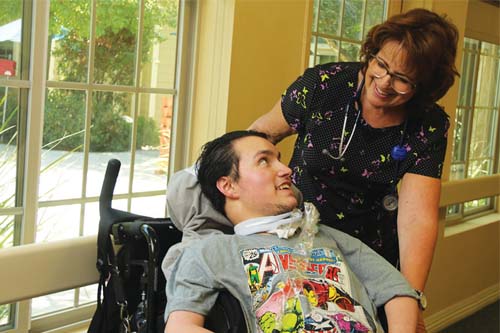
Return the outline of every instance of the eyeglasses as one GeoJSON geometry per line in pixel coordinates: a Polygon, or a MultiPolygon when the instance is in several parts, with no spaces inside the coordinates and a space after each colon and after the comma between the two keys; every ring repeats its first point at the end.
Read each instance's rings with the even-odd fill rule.
{"type": "Polygon", "coordinates": [[[376,79],[380,79],[386,76],[386,75],[390,75],[390,83],[392,88],[399,94],[403,95],[408,93],[415,89],[416,85],[404,76],[391,72],[384,61],[376,55],[372,55],[371,63],[372,61],[372,66],[371,70],[376,79]]]}

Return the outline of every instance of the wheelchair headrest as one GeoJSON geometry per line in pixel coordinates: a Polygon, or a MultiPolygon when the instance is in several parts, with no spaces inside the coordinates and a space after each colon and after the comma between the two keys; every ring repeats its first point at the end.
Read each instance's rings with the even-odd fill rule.
{"type": "Polygon", "coordinates": [[[233,233],[233,225],[226,217],[216,210],[215,210],[210,202],[203,194],[192,167],[176,172],[170,179],[167,188],[167,205],[169,214],[175,226],[184,233],[199,233],[205,229],[212,229],[219,230],[225,233],[233,233]]]}

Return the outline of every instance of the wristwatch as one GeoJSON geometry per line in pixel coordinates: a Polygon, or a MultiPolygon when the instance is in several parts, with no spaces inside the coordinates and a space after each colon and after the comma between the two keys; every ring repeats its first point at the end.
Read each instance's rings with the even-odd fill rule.
{"type": "Polygon", "coordinates": [[[418,297],[418,301],[419,307],[422,311],[426,309],[427,307],[427,299],[423,292],[417,289],[415,289],[416,294],[417,292],[418,297]]]}

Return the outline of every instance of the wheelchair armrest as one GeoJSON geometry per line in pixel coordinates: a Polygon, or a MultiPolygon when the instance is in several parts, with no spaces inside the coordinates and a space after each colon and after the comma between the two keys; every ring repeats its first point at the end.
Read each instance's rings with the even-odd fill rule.
{"type": "Polygon", "coordinates": [[[206,317],[205,328],[217,333],[247,333],[245,320],[241,306],[237,299],[224,289],[220,293],[214,306],[206,317]]]}

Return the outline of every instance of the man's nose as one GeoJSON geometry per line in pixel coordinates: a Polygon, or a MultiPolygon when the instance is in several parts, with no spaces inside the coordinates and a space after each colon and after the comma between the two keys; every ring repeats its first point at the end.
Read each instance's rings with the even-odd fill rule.
{"type": "Polygon", "coordinates": [[[289,177],[291,175],[292,171],[286,164],[283,164],[280,160],[279,165],[279,172],[280,176],[284,176],[289,177]]]}

